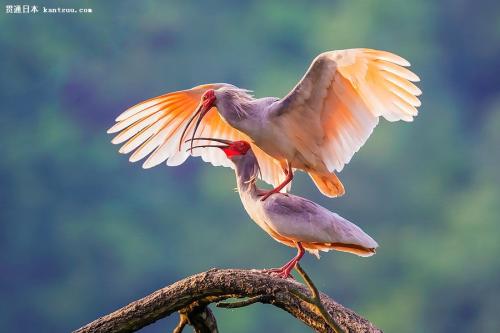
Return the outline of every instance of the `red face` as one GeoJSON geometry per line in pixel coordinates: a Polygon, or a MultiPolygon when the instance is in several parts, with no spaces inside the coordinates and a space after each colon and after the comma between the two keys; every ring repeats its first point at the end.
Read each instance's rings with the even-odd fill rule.
{"type": "Polygon", "coordinates": [[[184,136],[189,128],[193,121],[198,117],[198,118],[195,124],[192,136],[191,141],[193,141],[197,130],[203,118],[210,110],[214,105],[216,98],[215,93],[213,89],[208,89],[202,96],[201,104],[185,126],[179,141],[179,148],[180,150],[183,140],[184,136]]]}
{"type": "Polygon", "coordinates": [[[249,143],[243,140],[235,141],[224,139],[214,138],[200,137],[198,138],[194,138],[186,141],[186,142],[191,141],[191,142],[199,140],[203,140],[215,142],[219,144],[206,144],[202,145],[192,146],[187,150],[189,151],[195,148],[215,147],[223,150],[227,157],[231,159],[232,157],[245,155],[251,147],[249,143]]]}
{"type": "Polygon", "coordinates": [[[225,153],[228,158],[235,156],[245,155],[250,148],[251,148],[249,143],[241,140],[242,141],[235,141],[228,145],[227,147],[221,148],[225,153]]]}
{"type": "Polygon", "coordinates": [[[202,97],[202,103],[203,109],[208,111],[214,104],[216,100],[216,98],[215,93],[213,89],[210,89],[205,92],[202,97]]]}

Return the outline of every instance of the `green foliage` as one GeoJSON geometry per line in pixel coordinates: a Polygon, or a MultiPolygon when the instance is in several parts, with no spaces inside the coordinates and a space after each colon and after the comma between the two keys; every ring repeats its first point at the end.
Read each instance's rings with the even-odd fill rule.
{"type": "MultiPolygon", "coordinates": [[[[298,80],[316,54],[326,50],[363,46],[391,50],[409,59],[422,79],[423,105],[414,123],[382,123],[340,176],[347,188],[347,196],[334,200],[323,198],[306,176],[298,176],[293,189],[359,224],[380,243],[380,252],[369,260],[341,253],[325,253],[320,261],[308,256],[303,263],[321,290],[356,310],[388,332],[491,332],[500,330],[496,301],[500,296],[499,234],[500,198],[500,94],[498,90],[500,4],[441,1],[338,1],[334,2],[220,1],[211,3],[146,1],[91,1],[70,5],[93,8],[94,14],[11,15],[0,13],[0,41],[2,118],[0,124],[2,155],[0,162],[0,289],[2,296],[0,332],[61,332],[70,330],[184,276],[213,267],[272,267],[283,263],[294,251],[273,241],[248,219],[234,190],[234,176],[229,169],[209,167],[196,158],[178,168],[159,167],[146,171],[117,153],[105,131],[125,107],[161,93],[207,82],[229,82],[254,90],[257,96],[285,94],[298,80]]],[[[242,310],[216,310],[223,332],[305,332],[309,329],[264,305],[242,310]]],[[[165,332],[175,319],[146,328],[146,332],[165,332]]]]}

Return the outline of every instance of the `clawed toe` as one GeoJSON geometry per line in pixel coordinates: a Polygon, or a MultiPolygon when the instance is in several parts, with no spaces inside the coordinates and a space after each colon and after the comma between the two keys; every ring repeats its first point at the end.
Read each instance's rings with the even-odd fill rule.
{"type": "Polygon", "coordinates": [[[278,268],[274,268],[276,269],[267,269],[261,270],[262,273],[276,277],[284,279],[292,278],[291,279],[295,280],[295,279],[290,273],[290,271],[285,270],[278,268]]]}

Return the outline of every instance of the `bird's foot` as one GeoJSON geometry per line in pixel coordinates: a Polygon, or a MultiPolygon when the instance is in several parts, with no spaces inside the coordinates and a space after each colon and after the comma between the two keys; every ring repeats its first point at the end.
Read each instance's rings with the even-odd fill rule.
{"type": "Polygon", "coordinates": [[[290,279],[295,279],[290,273],[294,266],[295,265],[286,265],[280,268],[265,269],[261,271],[262,273],[270,275],[274,277],[276,277],[285,279],[292,278],[290,279]]]}
{"type": "Polygon", "coordinates": [[[283,272],[279,272],[271,274],[273,276],[284,279],[289,279],[295,280],[295,279],[290,273],[290,271],[281,271],[283,272]]]}

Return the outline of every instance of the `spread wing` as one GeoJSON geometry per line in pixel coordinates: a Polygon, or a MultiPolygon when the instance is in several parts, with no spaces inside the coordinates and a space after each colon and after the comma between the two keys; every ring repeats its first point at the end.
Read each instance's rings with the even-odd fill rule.
{"type": "MultiPolygon", "coordinates": [[[[182,164],[191,153],[185,152],[190,145],[183,142],[179,150],[179,142],[184,128],[198,106],[204,92],[209,89],[217,89],[228,84],[219,83],[202,85],[186,90],[169,93],[142,102],[128,109],[116,118],[116,124],[108,130],[108,133],[118,133],[112,140],[112,144],[123,144],[119,152],[125,154],[132,153],[129,159],[132,163],[147,158],[143,164],[143,168],[151,168],[166,161],[166,165],[173,166],[182,164]]],[[[243,140],[253,142],[250,138],[225,122],[214,107],[209,111],[200,124],[197,136],[218,138],[232,140],[243,140]]],[[[285,177],[278,162],[252,143],[251,145],[261,167],[262,179],[268,183],[277,186],[285,177]]],[[[205,161],[217,166],[234,167],[221,150],[217,148],[193,149],[192,156],[200,156],[205,161]]],[[[192,126],[186,134],[185,138],[191,138],[192,126]]]]}
{"type": "Polygon", "coordinates": [[[369,49],[349,49],[322,53],[315,59],[302,79],[292,91],[278,103],[273,112],[277,115],[276,120],[282,122],[283,127],[295,132],[288,137],[296,140],[295,145],[304,156],[311,156],[311,164],[314,158],[319,156],[330,172],[341,170],[366,141],[378,123],[380,115],[389,121],[412,121],[417,114],[417,109],[421,104],[418,98],[422,91],[411,82],[419,81],[419,77],[404,67],[411,65],[408,61],[392,53],[369,49]]]}

